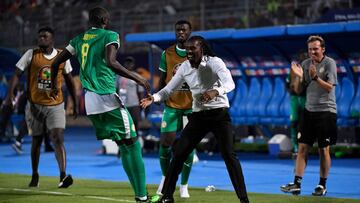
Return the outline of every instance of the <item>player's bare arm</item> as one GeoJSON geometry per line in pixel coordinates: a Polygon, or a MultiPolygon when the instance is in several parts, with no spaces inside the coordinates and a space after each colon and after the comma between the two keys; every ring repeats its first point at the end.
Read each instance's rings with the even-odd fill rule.
{"type": "Polygon", "coordinates": [[[13,106],[12,101],[14,97],[14,90],[16,86],[18,83],[19,79],[21,76],[23,72],[23,71],[18,68],[16,68],[15,72],[12,77],[10,82],[8,92],[3,105],[9,106],[13,106]]]}
{"type": "Polygon", "coordinates": [[[73,115],[76,120],[78,113],[78,100],[76,96],[76,92],[73,78],[71,73],[67,73],[69,74],[63,74],[67,88],[68,89],[74,104],[73,115]]]}
{"type": "Polygon", "coordinates": [[[64,49],[54,60],[53,64],[51,66],[51,85],[52,83],[51,97],[56,98],[57,98],[59,92],[61,87],[57,87],[57,83],[56,79],[58,74],[60,64],[64,62],[72,57],[72,55],[68,50],[64,49]]]}
{"type": "Polygon", "coordinates": [[[107,65],[117,74],[124,77],[128,78],[135,81],[136,82],[140,85],[144,87],[148,94],[150,94],[150,85],[145,78],[135,72],[131,71],[128,70],[119,63],[116,58],[117,51],[116,46],[116,44],[111,44],[106,47],[106,57],[105,55],[107,65]]]}

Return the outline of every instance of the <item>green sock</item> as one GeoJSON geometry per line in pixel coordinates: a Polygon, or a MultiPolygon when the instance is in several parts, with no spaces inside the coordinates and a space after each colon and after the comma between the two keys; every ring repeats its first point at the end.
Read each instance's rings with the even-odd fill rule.
{"type": "Polygon", "coordinates": [[[147,195],[146,184],[145,170],[144,163],[142,157],[141,147],[139,141],[137,140],[134,144],[126,146],[127,145],[120,145],[121,155],[123,167],[127,175],[135,193],[136,198],[137,197],[143,197],[147,195]]]}
{"type": "Polygon", "coordinates": [[[189,155],[186,161],[184,162],[182,170],[181,179],[181,185],[185,185],[189,182],[188,181],[190,174],[193,162],[195,151],[194,149],[189,155]]]}
{"type": "Polygon", "coordinates": [[[160,146],[159,151],[159,155],[160,165],[163,177],[164,176],[166,176],[166,173],[168,168],[170,164],[171,156],[171,147],[165,147],[161,145],[160,146]]]}

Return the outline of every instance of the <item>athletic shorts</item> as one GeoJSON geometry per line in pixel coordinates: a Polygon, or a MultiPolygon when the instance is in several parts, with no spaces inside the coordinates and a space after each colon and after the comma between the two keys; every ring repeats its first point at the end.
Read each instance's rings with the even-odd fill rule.
{"type": "Polygon", "coordinates": [[[120,107],[110,111],[106,112],[97,114],[88,115],[88,117],[91,121],[96,131],[96,136],[98,140],[109,139],[113,140],[113,141],[132,138],[137,136],[134,123],[127,109],[120,107]]]}
{"type": "Polygon", "coordinates": [[[177,109],[166,106],[165,107],[163,112],[163,116],[161,126],[161,133],[168,132],[175,132],[179,131],[183,129],[183,117],[186,116],[192,112],[192,110],[190,109],[182,110],[184,109],[177,109]]]}
{"type": "Polygon", "coordinates": [[[327,112],[310,112],[305,109],[304,112],[304,119],[300,137],[298,141],[305,144],[312,146],[317,139],[319,149],[332,145],[336,144],[337,136],[337,116],[335,113],[327,112]]]}
{"type": "Polygon", "coordinates": [[[36,104],[29,102],[26,104],[25,118],[29,129],[31,129],[31,135],[34,136],[38,136],[42,135],[46,133],[50,130],[56,128],[66,129],[65,128],[65,116],[64,103],[62,103],[58,105],[51,106],[47,106],[36,104]]]}

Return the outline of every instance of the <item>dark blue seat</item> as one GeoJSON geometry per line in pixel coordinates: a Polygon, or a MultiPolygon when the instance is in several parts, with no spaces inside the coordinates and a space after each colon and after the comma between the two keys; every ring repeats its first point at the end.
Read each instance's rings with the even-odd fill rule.
{"type": "Polygon", "coordinates": [[[250,84],[248,93],[245,102],[244,100],[245,110],[245,114],[242,114],[240,118],[240,123],[243,124],[249,124],[248,119],[250,117],[252,117],[256,115],[255,108],[254,110],[254,106],[258,101],[260,96],[261,90],[261,85],[259,81],[256,77],[252,77],[250,80],[250,84]]]}
{"type": "Polygon", "coordinates": [[[231,116],[232,120],[234,124],[239,124],[239,117],[244,114],[245,110],[245,106],[244,103],[246,99],[247,95],[247,86],[245,82],[241,79],[239,79],[236,83],[236,88],[234,91],[235,93],[233,101],[231,106],[230,107],[229,112],[231,116]]]}
{"type": "Polygon", "coordinates": [[[335,88],[336,101],[338,101],[341,95],[341,85],[339,81],[335,88]]]}
{"type": "Polygon", "coordinates": [[[351,117],[350,108],[351,103],[353,100],[355,92],[353,83],[349,78],[345,77],[342,79],[341,86],[341,94],[338,102],[337,103],[337,117],[338,115],[337,124],[340,126],[345,126],[354,125],[353,121],[349,118],[351,117]]]}
{"type": "Polygon", "coordinates": [[[356,120],[354,121],[359,127],[360,125],[360,75],[357,80],[357,90],[354,98],[350,106],[350,112],[352,119],[356,120]]]}
{"type": "Polygon", "coordinates": [[[259,124],[261,120],[261,117],[265,117],[267,114],[266,109],[269,102],[271,98],[273,91],[273,85],[271,79],[267,77],[266,77],[262,79],[262,84],[260,97],[256,103],[254,103],[254,111],[255,115],[251,117],[248,118],[248,123],[251,124],[259,124]]]}
{"type": "Polygon", "coordinates": [[[267,117],[261,118],[261,122],[264,124],[272,124],[276,125],[277,124],[274,119],[280,117],[279,109],[280,105],[284,98],[286,89],[285,88],[285,84],[282,78],[280,77],[276,77],[274,83],[274,91],[270,101],[268,105],[266,110],[267,114],[267,117]]]}
{"type": "Polygon", "coordinates": [[[281,103],[279,111],[280,116],[279,118],[275,118],[275,122],[276,124],[289,126],[290,124],[290,95],[288,91],[286,91],[285,95],[282,102],[281,103]]]}

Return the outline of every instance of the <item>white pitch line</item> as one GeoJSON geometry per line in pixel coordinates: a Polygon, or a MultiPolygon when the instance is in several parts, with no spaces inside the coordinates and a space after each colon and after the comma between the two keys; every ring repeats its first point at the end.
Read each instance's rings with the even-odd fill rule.
{"type": "MultiPolygon", "coordinates": [[[[73,195],[74,194],[68,193],[59,192],[53,191],[47,191],[33,190],[29,189],[11,188],[0,188],[0,190],[12,190],[22,192],[31,192],[38,193],[51,194],[58,195],[73,196],[73,195]]],[[[122,199],[116,199],[107,197],[95,196],[88,196],[74,195],[75,196],[77,196],[91,199],[95,199],[111,201],[120,202],[129,202],[133,203],[134,201],[122,199]]]]}
{"type": "Polygon", "coordinates": [[[121,199],[117,199],[105,197],[97,196],[83,196],[86,198],[95,199],[106,200],[110,201],[125,202],[129,202],[133,203],[134,201],[127,200],[121,199]]]}
{"type": "Polygon", "coordinates": [[[52,194],[59,195],[63,195],[70,196],[73,194],[69,193],[60,192],[52,191],[42,191],[38,190],[22,189],[15,188],[12,190],[17,191],[32,192],[39,193],[52,194]]]}

